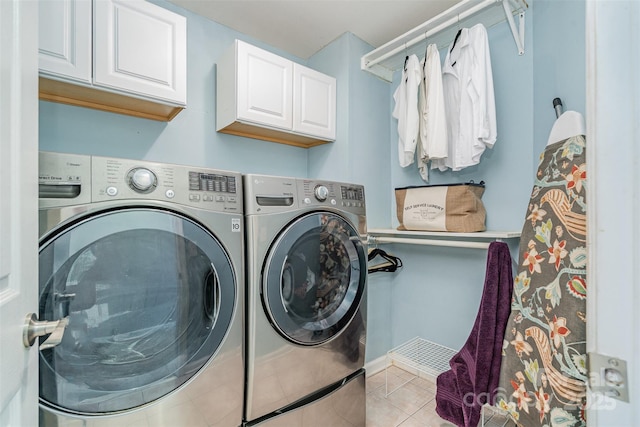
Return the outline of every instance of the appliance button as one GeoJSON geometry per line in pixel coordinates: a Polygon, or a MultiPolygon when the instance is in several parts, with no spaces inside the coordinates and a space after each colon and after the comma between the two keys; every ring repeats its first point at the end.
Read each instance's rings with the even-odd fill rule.
{"type": "Polygon", "coordinates": [[[118,191],[116,187],[110,186],[106,188],[106,194],[110,196],[114,196],[117,195],[118,191]]]}
{"type": "Polygon", "coordinates": [[[236,197],[228,196],[227,197],[227,201],[229,202],[236,203],[236,197]]]}
{"type": "Polygon", "coordinates": [[[306,204],[310,204],[311,203],[311,199],[307,197],[308,198],[304,198],[303,202],[306,204]]]}
{"type": "Polygon", "coordinates": [[[215,197],[215,201],[218,202],[223,202],[225,201],[225,197],[220,195],[216,195],[215,197]]]}
{"type": "Polygon", "coordinates": [[[192,201],[200,201],[200,195],[196,194],[190,194],[189,196],[189,200],[192,201]]]}
{"type": "Polygon", "coordinates": [[[335,199],[331,199],[330,201],[331,205],[334,205],[334,207],[337,203],[335,199]]]}
{"type": "Polygon", "coordinates": [[[157,179],[154,173],[150,170],[145,168],[139,167],[131,170],[128,175],[129,181],[129,186],[135,191],[141,193],[146,193],[151,192],[155,188],[157,183],[157,179]]]}
{"type": "Polygon", "coordinates": [[[326,186],[322,185],[317,185],[314,189],[314,194],[317,200],[320,201],[324,201],[328,198],[329,192],[326,186]]]}
{"type": "Polygon", "coordinates": [[[170,199],[174,197],[175,195],[174,191],[171,189],[167,189],[169,190],[166,190],[165,194],[167,198],[171,198],[170,199]]]}

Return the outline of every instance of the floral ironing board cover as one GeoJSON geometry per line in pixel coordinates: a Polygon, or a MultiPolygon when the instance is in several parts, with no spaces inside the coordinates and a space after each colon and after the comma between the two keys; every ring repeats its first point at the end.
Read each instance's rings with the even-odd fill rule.
{"type": "Polygon", "coordinates": [[[515,278],[510,317],[506,327],[500,378],[500,388],[495,405],[508,412],[513,421],[522,426],[585,426],[586,383],[587,379],[586,352],[586,273],[587,259],[586,236],[586,199],[585,137],[578,135],[547,146],[541,156],[520,240],[517,274],[515,278]]]}

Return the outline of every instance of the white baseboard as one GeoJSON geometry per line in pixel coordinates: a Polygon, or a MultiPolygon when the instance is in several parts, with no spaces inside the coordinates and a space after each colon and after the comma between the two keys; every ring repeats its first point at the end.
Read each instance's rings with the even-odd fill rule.
{"type": "MultiPolygon", "coordinates": [[[[435,382],[437,374],[430,372],[424,372],[408,364],[406,364],[396,360],[392,360],[390,364],[404,370],[420,378],[424,378],[430,381],[435,382]]],[[[366,376],[369,377],[383,371],[387,366],[388,361],[386,355],[365,363],[366,376]]]]}
{"type": "Polygon", "coordinates": [[[366,363],[365,364],[366,376],[368,377],[376,374],[382,371],[386,368],[387,360],[386,362],[387,357],[384,355],[366,363]]]}

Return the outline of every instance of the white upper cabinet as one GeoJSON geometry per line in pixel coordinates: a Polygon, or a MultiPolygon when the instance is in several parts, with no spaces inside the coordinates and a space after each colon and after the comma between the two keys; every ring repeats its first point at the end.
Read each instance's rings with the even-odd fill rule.
{"type": "Polygon", "coordinates": [[[66,103],[159,120],[169,120],[186,106],[187,85],[186,80],[187,49],[186,18],[154,4],[143,0],[41,0],[40,5],[39,63],[40,69],[40,98],[46,100],[66,103]]]}
{"type": "Polygon", "coordinates": [[[87,83],[91,83],[92,33],[92,9],[90,1],[63,0],[46,0],[39,3],[39,66],[41,73],[87,83]]]}
{"type": "Polygon", "coordinates": [[[292,128],[293,110],[292,106],[293,80],[293,63],[281,57],[248,44],[239,41],[237,59],[237,119],[250,121],[288,130],[292,128]]]}
{"type": "Polygon", "coordinates": [[[302,65],[294,64],[293,103],[293,131],[316,136],[334,141],[336,133],[336,79],[302,65]]]}
{"type": "Polygon", "coordinates": [[[186,18],[146,1],[118,0],[94,0],[94,84],[115,89],[120,89],[184,105],[186,104],[186,18]]]}
{"type": "Polygon", "coordinates": [[[335,140],[336,104],[336,79],[241,41],[236,40],[231,48],[223,54],[217,64],[217,130],[226,133],[304,147],[309,147],[335,140]]]}

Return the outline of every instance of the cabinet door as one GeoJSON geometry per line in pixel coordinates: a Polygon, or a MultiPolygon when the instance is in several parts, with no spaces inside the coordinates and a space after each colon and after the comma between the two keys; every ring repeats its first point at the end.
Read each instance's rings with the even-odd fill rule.
{"type": "Polygon", "coordinates": [[[334,141],[336,133],[336,79],[301,65],[294,64],[294,106],[293,131],[334,141]]]}
{"type": "Polygon", "coordinates": [[[92,34],[91,25],[92,7],[91,0],[40,0],[39,5],[39,68],[41,74],[52,77],[61,77],[91,84],[91,44],[92,34]]]}
{"type": "Polygon", "coordinates": [[[94,4],[94,85],[128,92],[181,105],[186,105],[186,18],[154,4],[140,0],[96,0],[94,4]]]}
{"type": "Polygon", "coordinates": [[[286,59],[238,40],[237,45],[237,119],[251,121],[260,124],[288,130],[292,128],[292,79],[293,63],[286,59]]]}

